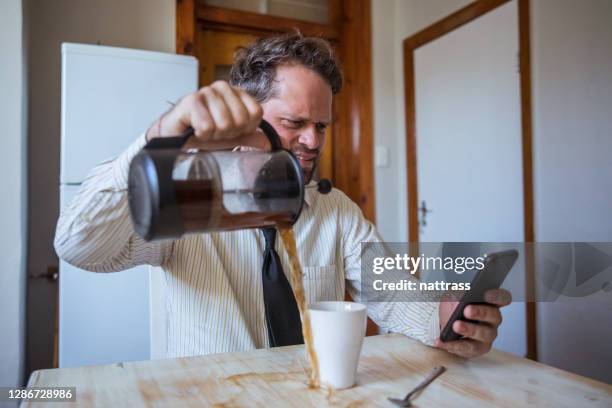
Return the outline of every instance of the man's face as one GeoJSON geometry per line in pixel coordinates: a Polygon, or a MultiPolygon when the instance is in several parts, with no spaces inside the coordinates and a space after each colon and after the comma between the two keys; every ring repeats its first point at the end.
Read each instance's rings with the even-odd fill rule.
{"type": "Polygon", "coordinates": [[[276,96],[261,104],[264,112],[263,118],[273,125],[280,137],[284,147],[292,152],[298,159],[302,168],[306,183],[310,181],[318,163],[321,151],[324,145],[326,128],[331,124],[332,106],[332,94],[331,87],[320,75],[301,65],[278,66],[276,73],[276,96]]]}

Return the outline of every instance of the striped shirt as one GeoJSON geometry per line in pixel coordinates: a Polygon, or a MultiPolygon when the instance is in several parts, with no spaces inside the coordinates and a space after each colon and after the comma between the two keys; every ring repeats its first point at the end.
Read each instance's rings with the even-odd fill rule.
{"type": "MultiPolygon", "coordinates": [[[[76,196],[62,212],[58,222],[54,244],[57,253],[62,259],[79,268],[99,272],[119,271],[143,264],[163,267],[165,275],[168,325],[167,336],[167,357],[174,357],[247,350],[268,346],[261,275],[264,246],[263,233],[257,229],[189,235],[174,241],[146,242],[135,234],[130,218],[127,200],[127,179],[130,161],[146,143],[143,134],[122,154],[95,167],[83,182],[76,196]]],[[[306,296],[309,303],[326,300],[343,300],[346,288],[354,299],[360,300],[361,263],[361,242],[381,241],[376,228],[364,218],[358,206],[339,190],[333,189],[328,195],[321,195],[313,189],[306,189],[304,210],[294,227],[299,259],[303,268],[306,296]]],[[[368,315],[384,330],[406,334],[430,345],[439,333],[438,304],[434,302],[380,302],[367,304],[368,315]]],[[[280,240],[275,242],[285,272],[290,270],[287,255],[280,240]]]]}

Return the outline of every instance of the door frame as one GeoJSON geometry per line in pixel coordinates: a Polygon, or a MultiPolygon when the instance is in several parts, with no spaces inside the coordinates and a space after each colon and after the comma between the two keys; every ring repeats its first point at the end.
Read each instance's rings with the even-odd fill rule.
{"type": "Polygon", "coordinates": [[[375,205],[373,143],[372,68],[371,23],[371,0],[329,0],[329,24],[309,22],[295,19],[206,5],[203,0],[176,0],[176,53],[196,56],[198,31],[204,29],[238,32],[261,35],[292,31],[296,28],[305,35],[322,37],[332,41],[343,64],[343,90],[334,98],[333,145],[333,176],[334,184],[360,206],[366,218],[375,223],[375,205]]]}
{"type": "MultiPolygon", "coordinates": [[[[407,168],[408,214],[409,243],[419,243],[418,188],[416,106],[416,94],[414,64],[414,53],[416,49],[437,39],[454,30],[503,5],[512,0],[478,0],[403,40],[404,83],[405,87],[406,146],[407,168]]],[[[524,243],[534,243],[533,174],[532,128],[530,25],[530,0],[517,0],[518,11],[520,89],[521,113],[522,173],[523,183],[524,243]]],[[[536,302],[526,302],[527,358],[537,360],[536,302]]],[[[526,245],[525,260],[525,280],[527,299],[534,299],[534,258],[531,245],[526,245]]]]}

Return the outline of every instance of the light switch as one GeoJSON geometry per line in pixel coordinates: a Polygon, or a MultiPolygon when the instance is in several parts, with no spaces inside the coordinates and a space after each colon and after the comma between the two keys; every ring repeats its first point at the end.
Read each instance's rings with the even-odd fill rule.
{"type": "Polygon", "coordinates": [[[381,145],[377,145],[375,148],[375,166],[378,167],[389,167],[389,149],[387,146],[381,145]]]}

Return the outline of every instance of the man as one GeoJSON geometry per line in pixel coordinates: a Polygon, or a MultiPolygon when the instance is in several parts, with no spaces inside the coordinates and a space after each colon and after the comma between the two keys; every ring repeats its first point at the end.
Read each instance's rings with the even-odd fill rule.
{"type": "MultiPolygon", "coordinates": [[[[96,167],[83,184],[77,196],[59,218],[54,247],[61,258],[83,269],[102,272],[124,270],[139,264],[163,266],[167,282],[168,357],[243,350],[290,343],[278,341],[279,332],[273,320],[274,314],[296,309],[293,297],[285,304],[271,303],[266,283],[271,253],[277,248],[282,269],[289,270],[286,254],[274,237],[259,230],[249,230],[190,235],[171,242],[145,242],[133,232],[127,202],[127,178],[130,161],[151,138],[182,134],[190,125],[196,132],[188,147],[211,148],[245,146],[266,148],[265,138],[256,130],[263,116],[277,131],[285,147],[293,152],[299,161],[307,182],[311,182],[324,142],[326,129],[332,119],[332,96],[341,90],[342,77],[332,49],[324,40],[304,37],[299,34],[287,34],[257,41],[238,53],[230,75],[230,84],[219,81],[185,97],[159,119],[121,155],[96,167]]],[[[346,287],[355,299],[360,299],[360,243],[381,240],[374,226],[364,218],[359,208],[337,189],[324,196],[308,188],[302,215],[294,227],[308,301],[343,300],[346,287]]],[[[437,337],[455,305],[451,303],[413,302],[372,303],[368,305],[368,315],[384,329],[405,334],[462,356],[473,357],[488,352],[502,320],[499,308],[510,303],[510,294],[502,289],[487,292],[488,305],[472,305],[465,310],[466,317],[482,323],[455,322],[454,330],[466,338],[454,342],[440,343],[437,337]]]]}

